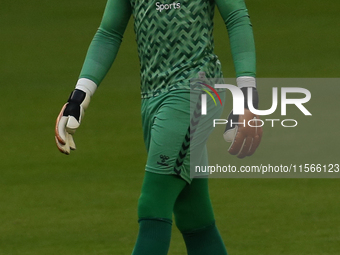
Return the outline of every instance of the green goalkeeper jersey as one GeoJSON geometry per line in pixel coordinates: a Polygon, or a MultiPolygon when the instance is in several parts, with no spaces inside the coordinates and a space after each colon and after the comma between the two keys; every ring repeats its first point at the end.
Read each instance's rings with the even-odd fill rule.
{"type": "Polygon", "coordinates": [[[255,50],[252,29],[246,7],[243,0],[161,0],[108,0],[101,24],[89,48],[81,73],[79,78],[87,78],[99,85],[114,61],[126,27],[131,15],[134,19],[134,26],[140,62],[141,86],[142,98],[152,97],[164,92],[176,89],[189,89],[190,78],[196,78],[199,72],[205,72],[207,78],[222,77],[221,66],[218,57],[214,54],[213,23],[215,5],[216,3],[228,30],[233,58],[237,76],[255,76],[255,50]]]}
{"type": "Polygon", "coordinates": [[[189,79],[196,77],[199,71],[204,71],[207,77],[222,77],[220,63],[214,52],[213,30],[214,2],[209,0],[199,0],[163,1],[153,0],[147,1],[131,0],[132,11],[134,19],[134,28],[137,42],[141,68],[142,96],[147,97],[178,88],[189,88],[189,79]]]}

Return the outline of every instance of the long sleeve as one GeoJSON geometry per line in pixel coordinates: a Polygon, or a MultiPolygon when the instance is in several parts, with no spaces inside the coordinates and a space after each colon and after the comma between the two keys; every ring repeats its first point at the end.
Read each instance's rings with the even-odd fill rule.
{"type": "Polygon", "coordinates": [[[256,61],[255,46],[253,32],[248,13],[244,0],[215,0],[222,17],[226,25],[228,32],[230,43],[233,60],[237,77],[244,76],[249,76],[256,77],[256,61]]]}
{"type": "Polygon", "coordinates": [[[79,78],[86,78],[91,80],[98,86],[105,77],[116,57],[127,25],[131,15],[131,8],[129,0],[108,0],[101,23],[89,47],[81,72],[79,78]]]}

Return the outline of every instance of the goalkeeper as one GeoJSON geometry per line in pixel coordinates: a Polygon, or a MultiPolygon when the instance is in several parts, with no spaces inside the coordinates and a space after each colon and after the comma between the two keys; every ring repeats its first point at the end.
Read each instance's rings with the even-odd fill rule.
{"type": "MultiPolygon", "coordinates": [[[[216,225],[208,190],[208,179],[202,178],[191,179],[189,171],[190,161],[190,153],[186,151],[184,142],[190,123],[190,79],[197,78],[199,73],[204,73],[207,78],[222,77],[220,62],[214,53],[213,30],[213,21],[215,5],[217,5],[228,31],[238,86],[245,88],[252,87],[255,102],[256,98],[255,71],[255,49],[252,28],[244,1],[240,0],[183,0],[179,1],[165,0],[108,0],[101,23],[90,45],[75,89],[62,109],[56,121],[56,143],[61,152],[67,154],[76,148],[73,138],[73,134],[79,126],[91,98],[109,70],[116,56],[126,27],[131,16],[133,17],[141,69],[142,122],[144,139],[148,155],[146,163],[144,180],[138,204],[139,233],[132,255],[167,255],[170,243],[172,223],[172,214],[174,214],[176,225],[181,232],[189,255],[223,255],[227,252],[216,225]]],[[[261,133],[241,127],[227,127],[226,135],[233,142],[229,152],[241,158],[253,154],[260,141],[261,133]]],[[[256,117],[246,109],[243,116],[235,116],[231,113],[230,118],[250,120],[256,117]]],[[[207,164],[207,153],[203,145],[201,164],[207,164]]],[[[216,117],[221,113],[216,111],[216,117]]]]}

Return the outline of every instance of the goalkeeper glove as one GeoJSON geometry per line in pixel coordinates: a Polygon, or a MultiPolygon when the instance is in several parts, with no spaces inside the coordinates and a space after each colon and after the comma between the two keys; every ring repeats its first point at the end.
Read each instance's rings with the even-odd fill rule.
{"type": "Polygon", "coordinates": [[[89,104],[90,100],[89,94],[84,91],[79,89],[75,89],[71,94],[69,98],[67,103],[63,106],[58,116],[56,121],[55,132],[55,138],[57,146],[60,151],[65,154],[70,154],[70,150],[75,150],[76,146],[74,142],[73,136],[76,130],[79,126],[84,116],[84,113],[89,104]]]}
{"type": "MultiPolygon", "coordinates": [[[[244,95],[245,100],[245,104],[244,115],[234,115],[232,110],[228,117],[228,120],[224,134],[223,133],[224,139],[228,142],[232,142],[228,150],[229,154],[235,155],[239,158],[243,158],[247,156],[251,156],[256,150],[260,143],[262,136],[262,129],[261,124],[258,123],[259,117],[251,112],[248,108],[248,87],[242,87],[241,89],[244,95]]],[[[254,108],[258,110],[258,95],[256,87],[252,87],[252,99],[254,108]]]]}

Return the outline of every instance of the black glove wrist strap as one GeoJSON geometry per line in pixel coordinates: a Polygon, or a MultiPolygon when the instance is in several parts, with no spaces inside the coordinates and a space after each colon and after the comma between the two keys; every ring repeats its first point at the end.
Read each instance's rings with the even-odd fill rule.
{"type": "Polygon", "coordinates": [[[84,100],[86,96],[86,94],[84,91],[77,89],[75,89],[71,94],[68,100],[68,103],[64,111],[63,116],[70,116],[68,115],[74,116],[79,122],[80,116],[80,105],[84,100]]]}
{"type": "Polygon", "coordinates": [[[84,100],[86,96],[86,93],[84,91],[77,89],[73,90],[69,97],[68,102],[72,102],[76,103],[80,105],[84,100]]]}
{"type": "MultiPolygon", "coordinates": [[[[254,87],[252,87],[252,102],[255,109],[258,109],[259,99],[257,89],[254,87]]],[[[241,89],[244,95],[244,107],[245,109],[249,109],[248,102],[248,87],[242,87],[241,89]]]]}

